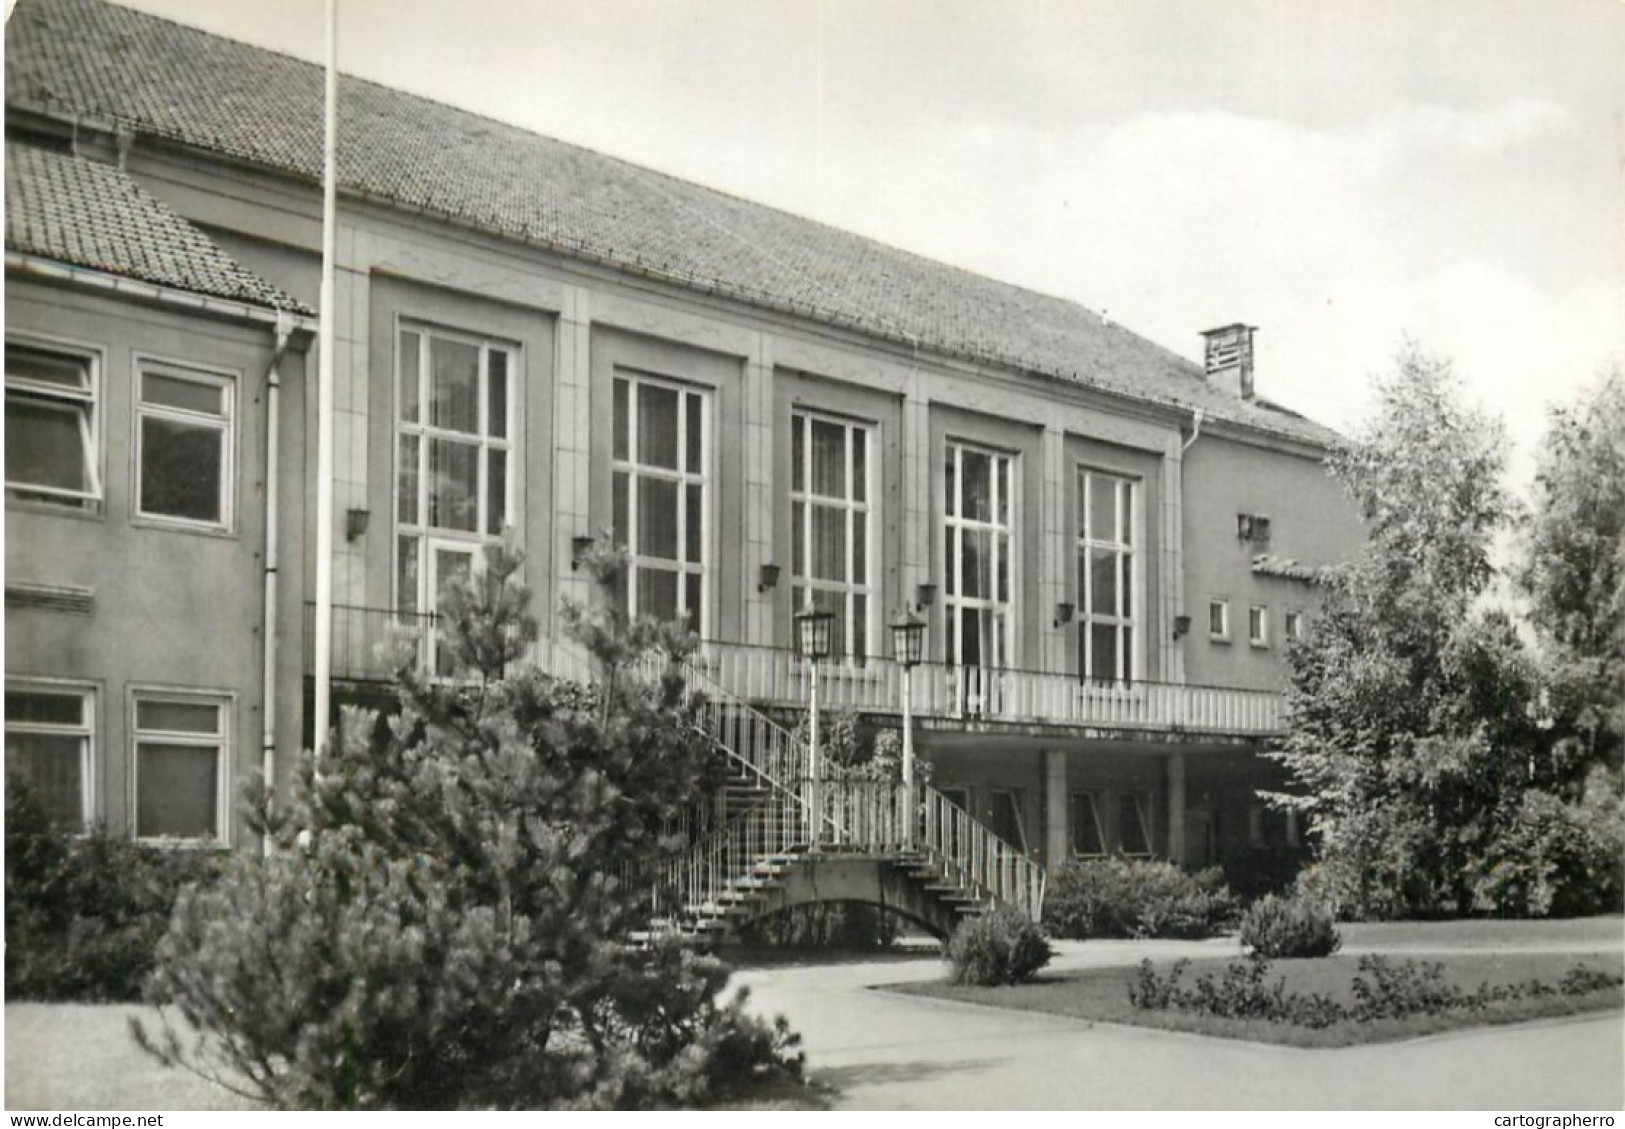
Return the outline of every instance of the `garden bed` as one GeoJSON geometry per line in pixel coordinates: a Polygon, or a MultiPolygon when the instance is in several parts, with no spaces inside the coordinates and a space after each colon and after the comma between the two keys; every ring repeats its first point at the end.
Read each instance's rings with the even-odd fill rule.
{"type": "MultiPolygon", "coordinates": [[[[1406,1039],[1447,1031],[1615,1009],[1625,1006],[1625,990],[1618,986],[1577,996],[1550,996],[1498,1002],[1482,1008],[1367,1022],[1341,1021],[1319,1029],[1257,1019],[1234,1019],[1174,1010],[1140,1010],[1131,1005],[1128,992],[1139,972],[1134,966],[1042,975],[1027,984],[986,989],[938,981],[887,986],[885,990],[983,1005],[1299,1047],[1335,1047],[1406,1039]]],[[[1625,956],[1616,950],[1588,952],[1452,953],[1427,958],[1443,965],[1446,981],[1470,993],[1485,981],[1494,986],[1536,979],[1556,985],[1575,965],[1617,974],[1625,969],[1625,956]]],[[[1287,992],[1320,993],[1346,1005],[1352,1003],[1351,981],[1358,971],[1356,956],[1341,955],[1311,960],[1281,960],[1270,964],[1269,980],[1284,978],[1287,992]]],[[[1207,973],[1217,978],[1240,957],[1192,961],[1183,979],[1188,983],[1207,973]]],[[[1155,963],[1157,974],[1168,974],[1175,962],[1155,963]]]]}

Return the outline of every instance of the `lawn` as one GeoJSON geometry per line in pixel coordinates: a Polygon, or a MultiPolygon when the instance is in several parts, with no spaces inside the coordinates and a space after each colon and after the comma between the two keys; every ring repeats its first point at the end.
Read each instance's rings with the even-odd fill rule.
{"type": "MultiPolygon", "coordinates": [[[[1126,1024],[1301,1047],[1334,1047],[1400,1040],[1445,1031],[1620,1008],[1625,1002],[1625,990],[1618,987],[1574,997],[1548,997],[1505,1002],[1480,1010],[1361,1023],[1348,1021],[1317,1029],[1267,1021],[1224,1018],[1186,1012],[1137,1010],[1130,1005],[1128,989],[1137,972],[1132,966],[1043,975],[1028,984],[995,988],[955,985],[945,981],[892,985],[884,990],[1004,1008],[1041,1012],[1095,1021],[1126,1024]]],[[[1616,950],[1589,952],[1457,952],[1419,958],[1444,965],[1447,979],[1469,991],[1486,981],[1494,985],[1536,979],[1556,984],[1571,967],[1581,964],[1598,971],[1625,972],[1625,956],[1616,950]]],[[[1288,992],[1320,992],[1346,1004],[1353,1001],[1349,983],[1357,972],[1357,956],[1341,955],[1313,960],[1285,960],[1272,963],[1268,981],[1284,978],[1288,992]]],[[[1236,957],[1192,961],[1181,982],[1188,988],[1205,971],[1217,978],[1236,957]]],[[[1174,963],[1166,960],[1154,966],[1164,975],[1174,963]]]]}

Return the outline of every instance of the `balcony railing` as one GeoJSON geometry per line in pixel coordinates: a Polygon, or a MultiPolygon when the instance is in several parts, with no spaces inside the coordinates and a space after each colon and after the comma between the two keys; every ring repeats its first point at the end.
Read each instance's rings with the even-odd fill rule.
{"type": "MultiPolygon", "coordinates": [[[[1268,691],[1146,682],[1092,682],[1070,674],[924,663],[913,668],[910,680],[911,707],[915,717],[1014,723],[1259,735],[1278,731],[1282,718],[1281,695],[1268,691]]],[[[707,644],[696,663],[711,679],[739,697],[760,703],[804,707],[810,690],[810,668],[806,661],[788,650],[732,644],[707,644]]],[[[827,662],[820,667],[820,702],[833,709],[850,708],[863,712],[900,713],[904,670],[892,660],[871,658],[860,664],[827,662]]]]}
{"type": "MultiPolygon", "coordinates": [[[[913,668],[909,686],[915,718],[1251,736],[1275,733],[1282,723],[1282,696],[1269,691],[1147,682],[1091,682],[1070,674],[924,663],[913,668]]],[[[399,641],[416,649],[420,661],[433,662],[433,616],[335,604],[332,635],[333,677],[354,680],[376,680],[390,677],[389,647],[399,641]]],[[[784,649],[712,642],[704,645],[694,664],[706,681],[735,697],[763,705],[804,708],[810,695],[810,667],[802,657],[784,649]]],[[[903,670],[890,659],[868,658],[861,664],[831,660],[820,666],[820,701],[826,708],[888,714],[901,713],[903,670]]],[[[592,671],[576,647],[543,639],[533,660],[550,672],[570,678],[586,678],[592,671]]],[[[314,605],[307,603],[306,670],[313,668],[314,605]]]]}

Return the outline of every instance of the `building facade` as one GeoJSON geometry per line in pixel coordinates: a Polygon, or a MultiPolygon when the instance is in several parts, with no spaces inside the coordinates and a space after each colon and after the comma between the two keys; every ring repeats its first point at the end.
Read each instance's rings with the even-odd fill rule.
{"type": "MultiPolygon", "coordinates": [[[[918,749],[942,792],[1005,842],[1045,864],[1109,852],[1221,864],[1243,883],[1297,858],[1296,831],[1255,796],[1275,781],[1258,752],[1280,728],[1284,646],[1314,625],[1314,572],[1358,549],[1359,522],[1321,464],[1336,436],[1254,392],[1248,326],[1210,333],[1206,365],[1195,365],[1084,309],[370,83],[341,81],[335,410],[335,676],[358,695],[383,674],[376,648],[394,624],[430,621],[439,585],[480,565],[481,546],[510,535],[523,549],[544,637],[557,637],[559,601],[590,598],[575,558],[580,540],[607,530],[632,556],[622,598],[629,610],[685,620],[705,639],[704,669],[719,691],[776,711],[805,707],[805,664],[794,654],[793,615],[808,603],[835,615],[836,655],[823,670],[824,699],[879,729],[898,726],[903,686],[886,625],[902,609],[926,619],[927,662],[908,673],[918,749]]],[[[237,750],[259,749],[251,686],[266,683],[248,632],[265,618],[258,555],[267,553],[254,477],[265,470],[260,389],[276,334],[193,316],[160,326],[122,299],[37,280],[12,250],[8,185],[8,436],[32,417],[13,413],[13,363],[37,336],[108,342],[104,366],[107,476],[100,524],[41,506],[8,472],[7,689],[52,677],[94,687],[95,815],[131,810],[130,765],[141,761],[143,680],[225,702],[237,750]],[[141,416],[141,356],[231,373],[239,494],[227,529],[148,530],[111,470],[141,416]],[[143,668],[155,624],[198,622],[187,602],[219,589],[207,610],[220,654],[177,632],[175,666],[143,668]],[[12,586],[22,580],[96,589],[89,615],[13,605],[12,586]],[[190,350],[164,333],[210,342],[190,350]]],[[[22,0],[7,37],[7,138],[126,178],[296,307],[314,306],[320,284],[320,68],[94,0],[22,0]]],[[[278,646],[276,763],[284,771],[309,722],[294,686],[310,670],[314,409],[298,358],[299,393],[283,398],[278,646]]],[[[258,756],[232,755],[226,775],[258,768],[258,756]]]]}

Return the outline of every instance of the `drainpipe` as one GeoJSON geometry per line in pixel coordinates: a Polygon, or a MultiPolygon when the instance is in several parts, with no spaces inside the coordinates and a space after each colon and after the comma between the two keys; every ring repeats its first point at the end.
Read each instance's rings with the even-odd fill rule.
{"type": "Polygon", "coordinates": [[[1194,408],[1193,419],[1193,429],[1191,435],[1182,445],[1181,454],[1189,450],[1200,435],[1201,427],[1205,417],[1204,409],[1194,408]]]}
{"type": "MultiPolygon", "coordinates": [[[[293,318],[279,310],[276,324],[274,353],[266,376],[266,428],[264,554],[263,692],[262,711],[263,730],[262,769],[266,790],[267,812],[273,795],[276,739],[276,705],[277,617],[278,609],[277,590],[279,559],[278,543],[280,400],[280,364],[287,350],[293,330],[293,318]]],[[[271,838],[267,831],[262,837],[262,855],[270,856],[271,838]]]]}

